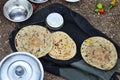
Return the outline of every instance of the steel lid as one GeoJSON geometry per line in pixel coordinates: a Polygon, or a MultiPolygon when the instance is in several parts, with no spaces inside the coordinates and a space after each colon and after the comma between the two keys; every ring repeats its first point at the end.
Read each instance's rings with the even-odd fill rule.
{"type": "Polygon", "coordinates": [[[14,53],[13,53],[7,56],[1,61],[0,66],[0,80],[43,80],[44,73],[42,64],[41,63],[37,58],[29,53],[23,52],[16,52],[14,53]]]}

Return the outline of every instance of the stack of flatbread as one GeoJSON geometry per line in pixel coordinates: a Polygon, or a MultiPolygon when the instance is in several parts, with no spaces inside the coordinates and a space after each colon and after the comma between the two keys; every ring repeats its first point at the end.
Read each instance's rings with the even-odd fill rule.
{"type": "Polygon", "coordinates": [[[68,60],[74,57],[76,53],[76,45],[75,43],[69,35],[64,32],[60,31],[53,32],[52,35],[49,30],[44,27],[37,25],[30,25],[28,26],[27,26],[19,30],[15,37],[15,46],[18,52],[19,51],[23,51],[28,52],[34,55],[38,58],[42,57],[49,53],[49,56],[52,58],[60,60],[68,60]]]}
{"type": "Polygon", "coordinates": [[[89,64],[97,68],[104,70],[108,70],[112,69],[115,65],[117,61],[117,57],[118,58],[116,49],[112,43],[108,40],[102,37],[91,37],[87,39],[82,43],[81,48],[81,54],[84,60],[89,64]]]}
{"type": "Polygon", "coordinates": [[[19,30],[20,31],[16,34],[15,38],[14,42],[15,40],[15,46],[18,52],[19,51],[23,51],[28,52],[34,55],[39,58],[40,57],[42,57],[46,55],[51,49],[53,44],[52,39],[51,33],[44,27],[37,25],[31,25],[27,26],[19,30]]]}
{"type": "Polygon", "coordinates": [[[60,60],[68,60],[74,57],[76,53],[76,44],[75,43],[69,35],[64,32],[60,31],[55,31],[57,32],[53,32],[52,35],[53,41],[53,45],[52,49],[49,53],[49,56],[55,59],[60,60]]]}

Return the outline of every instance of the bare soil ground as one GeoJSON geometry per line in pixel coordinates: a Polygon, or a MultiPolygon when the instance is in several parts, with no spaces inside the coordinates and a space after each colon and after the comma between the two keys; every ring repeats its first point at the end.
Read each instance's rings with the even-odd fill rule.
{"type": "MultiPolygon", "coordinates": [[[[94,12],[95,7],[98,2],[101,2],[104,6],[104,8],[107,8],[109,4],[110,0],[79,0],[82,2],[72,3],[65,2],[65,0],[48,0],[48,2],[46,3],[40,4],[38,10],[53,3],[61,3],[67,6],[78,13],[85,17],[95,28],[100,30],[100,31],[104,33],[120,46],[120,0],[117,0],[117,6],[115,7],[108,13],[102,14],[104,15],[99,15],[94,12]]],[[[6,0],[0,0],[0,59],[1,61],[4,57],[12,52],[11,48],[10,48],[8,39],[9,35],[11,32],[15,27],[17,23],[14,23],[8,20],[3,16],[3,11],[2,13],[3,6],[6,0]]],[[[62,78],[54,75],[47,72],[45,72],[45,76],[44,80],[66,80],[62,78]]]]}

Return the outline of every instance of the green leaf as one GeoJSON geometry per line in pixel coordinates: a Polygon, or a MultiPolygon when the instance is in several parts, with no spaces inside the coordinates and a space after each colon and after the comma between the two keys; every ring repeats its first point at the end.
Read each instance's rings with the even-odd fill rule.
{"type": "Polygon", "coordinates": [[[95,12],[98,12],[99,10],[100,9],[95,9],[95,12]]]}
{"type": "Polygon", "coordinates": [[[97,6],[97,8],[101,9],[103,7],[102,3],[98,3],[97,6]]]}

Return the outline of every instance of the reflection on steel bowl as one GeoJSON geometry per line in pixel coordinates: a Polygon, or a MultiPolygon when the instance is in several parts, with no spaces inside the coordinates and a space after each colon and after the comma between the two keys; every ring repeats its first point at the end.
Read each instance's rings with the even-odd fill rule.
{"type": "Polygon", "coordinates": [[[36,57],[29,53],[25,52],[16,52],[12,53],[7,56],[3,59],[2,60],[0,64],[0,80],[43,80],[44,74],[43,67],[41,63],[36,57]]]}
{"type": "Polygon", "coordinates": [[[33,9],[32,5],[29,1],[25,0],[10,0],[6,2],[3,8],[3,13],[5,17],[11,21],[16,22],[21,22],[27,20],[30,16],[31,18],[32,12],[33,14],[33,9]]]}

